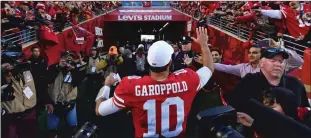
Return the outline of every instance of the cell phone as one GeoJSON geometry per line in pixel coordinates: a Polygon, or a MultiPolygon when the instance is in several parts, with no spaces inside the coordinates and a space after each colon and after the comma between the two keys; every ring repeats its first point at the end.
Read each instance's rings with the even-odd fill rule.
{"type": "Polygon", "coordinates": [[[260,47],[265,48],[270,47],[271,42],[269,41],[271,40],[268,39],[264,40],[258,41],[257,45],[260,47]]]}

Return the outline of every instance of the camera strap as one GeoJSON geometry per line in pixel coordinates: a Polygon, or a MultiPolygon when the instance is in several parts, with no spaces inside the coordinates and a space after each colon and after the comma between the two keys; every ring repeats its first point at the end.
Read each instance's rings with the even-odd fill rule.
{"type": "Polygon", "coordinates": [[[64,79],[64,83],[71,83],[72,81],[72,77],[70,73],[71,72],[68,72],[64,79]]]}

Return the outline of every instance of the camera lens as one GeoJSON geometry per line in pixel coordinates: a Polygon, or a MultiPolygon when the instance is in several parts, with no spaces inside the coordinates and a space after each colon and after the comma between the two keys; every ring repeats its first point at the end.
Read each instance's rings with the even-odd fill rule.
{"type": "Polygon", "coordinates": [[[97,126],[89,122],[87,122],[80,128],[82,129],[78,130],[74,137],[75,138],[89,138],[95,135],[96,129],[97,131],[97,126]]]}
{"type": "Polygon", "coordinates": [[[245,137],[231,127],[229,126],[223,126],[219,127],[216,131],[216,137],[219,138],[243,138],[245,137]]]}

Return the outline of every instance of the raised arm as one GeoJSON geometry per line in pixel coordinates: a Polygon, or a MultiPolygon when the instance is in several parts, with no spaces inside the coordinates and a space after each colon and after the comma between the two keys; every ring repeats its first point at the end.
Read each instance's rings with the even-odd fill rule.
{"type": "Polygon", "coordinates": [[[122,110],[114,104],[113,99],[114,98],[109,98],[110,88],[110,86],[114,84],[114,83],[118,81],[119,80],[115,79],[112,75],[110,75],[106,77],[105,82],[105,86],[101,88],[96,98],[96,110],[95,108],[96,115],[100,116],[104,116],[112,114],[120,110],[122,110]]]}
{"type": "Polygon", "coordinates": [[[196,28],[197,38],[198,39],[192,38],[195,42],[199,43],[201,48],[202,54],[202,61],[203,67],[200,68],[197,72],[197,73],[199,76],[200,82],[200,86],[197,88],[199,89],[203,87],[208,81],[211,77],[214,70],[214,65],[210,50],[207,43],[208,41],[207,29],[202,27],[196,28]]]}
{"type": "Polygon", "coordinates": [[[304,61],[303,60],[300,56],[301,55],[296,54],[298,53],[294,51],[286,48],[284,48],[289,54],[289,58],[287,60],[288,65],[286,69],[288,71],[290,71],[296,68],[298,68],[302,65],[304,61]]]}
{"type": "Polygon", "coordinates": [[[265,16],[272,18],[278,19],[282,19],[282,11],[280,10],[260,10],[260,13],[265,16]]]}
{"type": "Polygon", "coordinates": [[[241,77],[240,69],[243,64],[233,65],[228,65],[217,63],[215,63],[215,68],[218,72],[219,71],[235,75],[241,77]]]}

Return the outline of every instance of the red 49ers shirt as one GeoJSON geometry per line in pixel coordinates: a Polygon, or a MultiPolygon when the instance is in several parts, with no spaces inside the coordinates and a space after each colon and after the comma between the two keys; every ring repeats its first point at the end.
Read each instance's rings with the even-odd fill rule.
{"type": "MultiPolygon", "coordinates": [[[[143,77],[135,76],[124,77],[116,89],[113,99],[114,104],[120,108],[128,108],[132,113],[135,130],[135,137],[183,137],[185,133],[188,114],[191,108],[192,102],[200,86],[200,79],[197,73],[190,69],[182,69],[170,74],[166,80],[161,81],[157,81],[148,76],[143,77]]],[[[210,76],[211,74],[205,74],[210,76]]]]}

